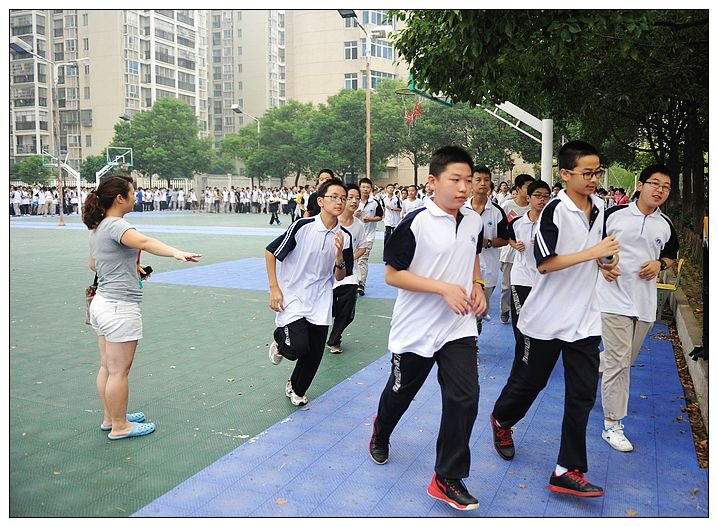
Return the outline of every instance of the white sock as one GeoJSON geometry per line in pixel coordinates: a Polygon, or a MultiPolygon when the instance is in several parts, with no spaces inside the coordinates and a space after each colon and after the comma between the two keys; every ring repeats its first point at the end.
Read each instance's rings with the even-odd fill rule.
{"type": "Polygon", "coordinates": [[[620,423],[620,421],[618,420],[604,419],[604,429],[608,430],[609,429],[614,426],[620,423]]]}
{"type": "Polygon", "coordinates": [[[568,469],[558,464],[557,463],[555,470],[555,475],[559,477],[568,472],[568,469]]]}

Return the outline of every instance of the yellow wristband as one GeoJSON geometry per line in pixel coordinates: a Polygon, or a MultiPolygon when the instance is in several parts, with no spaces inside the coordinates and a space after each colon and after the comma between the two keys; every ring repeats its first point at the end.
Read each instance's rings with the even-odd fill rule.
{"type": "Polygon", "coordinates": [[[479,279],[474,279],[473,282],[474,284],[478,284],[481,285],[485,290],[485,283],[483,280],[479,279]]]}

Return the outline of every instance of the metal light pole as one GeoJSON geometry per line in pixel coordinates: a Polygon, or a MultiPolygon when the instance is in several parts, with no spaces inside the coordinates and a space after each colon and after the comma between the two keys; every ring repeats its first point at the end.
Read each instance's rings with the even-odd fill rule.
{"type": "MultiPolygon", "coordinates": [[[[59,100],[57,84],[58,82],[58,67],[73,64],[88,58],[79,58],[68,62],[58,63],[42,56],[33,51],[31,45],[18,37],[11,37],[10,42],[10,46],[12,50],[19,54],[28,54],[45,63],[52,67],[52,86],[51,86],[53,106],[53,140],[55,144],[55,152],[57,172],[57,180],[59,212],[59,226],[64,226],[64,198],[61,160],[60,137],[59,100]]],[[[78,196],[78,203],[81,197],[78,196]]]]}
{"type": "Polygon", "coordinates": [[[254,116],[246,112],[237,104],[233,104],[231,107],[232,111],[240,115],[245,115],[250,118],[254,120],[257,124],[257,146],[260,147],[260,137],[261,131],[260,124],[260,120],[254,116]]]}
{"type": "Polygon", "coordinates": [[[388,33],[393,30],[393,26],[385,25],[372,28],[369,31],[359,22],[355,10],[337,10],[342,18],[355,18],[357,26],[361,29],[365,36],[366,41],[365,50],[366,60],[365,73],[366,83],[365,90],[366,134],[366,142],[365,146],[366,152],[366,177],[371,179],[371,76],[371,69],[370,65],[371,51],[371,41],[373,36],[380,38],[385,38],[388,33]]]}

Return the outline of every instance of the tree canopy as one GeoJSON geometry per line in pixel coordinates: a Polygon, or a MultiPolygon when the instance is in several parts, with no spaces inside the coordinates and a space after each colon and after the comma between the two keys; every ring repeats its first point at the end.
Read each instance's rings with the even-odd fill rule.
{"type": "Polygon", "coordinates": [[[602,148],[603,152],[630,165],[640,152],[649,152],[655,162],[663,162],[683,173],[683,200],[693,202],[696,214],[703,216],[705,183],[704,155],[707,151],[708,71],[708,10],[512,10],[434,10],[392,11],[393,15],[407,23],[395,39],[397,50],[408,62],[419,87],[435,93],[441,92],[456,102],[487,104],[511,101],[535,115],[554,119],[558,130],[572,130],[602,148]]]}
{"type": "Polygon", "coordinates": [[[211,138],[203,139],[198,138],[199,127],[194,111],[186,102],[172,98],[163,98],[156,101],[150,110],[136,114],[130,121],[119,121],[115,126],[115,135],[110,146],[121,147],[132,147],[135,169],[144,174],[151,175],[156,174],[165,179],[176,178],[190,178],[196,173],[207,169],[213,159],[211,138]]]}

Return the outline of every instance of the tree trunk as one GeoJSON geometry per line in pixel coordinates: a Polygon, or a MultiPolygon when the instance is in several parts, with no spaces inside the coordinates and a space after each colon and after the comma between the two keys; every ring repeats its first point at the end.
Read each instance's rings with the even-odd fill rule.
{"type": "Polygon", "coordinates": [[[296,187],[298,186],[298,182],[301,175],[301,170],[299,169],[297,169],[294,182],[294,186],[296,187]]]}
{"type": "Polygon", "coordinates": [[[687,170],[684,174],[684,180],[690,180],[690,184],[692,192],[691,200],[692,204],[693,220],[692,231],[699,235],[702,233],[703,225],[703,219],[706,213],[705,204],[705,180],[703,154],[701,146],[703,144],[700,127],[698,121],[696,105],[689,104],[687,110],[684,157],[687,170]]]}
{"type": "Polygon", "coordinates": [[[414,173],[414,185],[418,187],[418,166],[417,162],[416,155],[417,154],[413,153],[412,158],[412,162],[414,173]]]}

